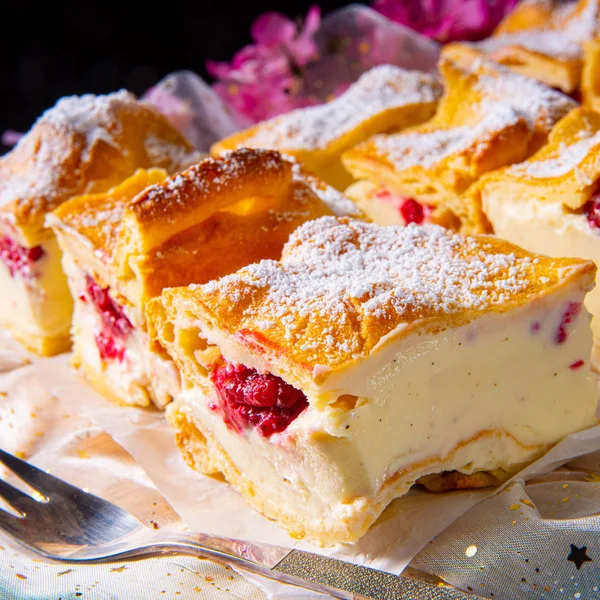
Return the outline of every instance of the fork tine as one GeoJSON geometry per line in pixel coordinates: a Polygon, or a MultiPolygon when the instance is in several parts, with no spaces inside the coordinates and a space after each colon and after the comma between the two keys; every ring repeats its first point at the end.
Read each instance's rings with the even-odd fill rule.
{"type": "Polygon", "coordinates": [[[32,501],[35,502],[33,498],[0,478],[0,498],[2,498],[15,509],[23,514],[26,512],[28,506],[30,506],[32,501]]]}
{"type": "Polygon", "coordinates": [[[14,516],[2,509],[0,509],[0,531],[6,531],[14,536],[18,536],[19,532],[23,530],[24,523],[24,519],[14,516]]]}
{"type": "Polygon", "coordinates": [[[42,495],[47,497],[52,492],[69,492],[76,488],[58,478],[57,478],[1,449],[0,450],[0,462],[31,487],[42,495]]]}

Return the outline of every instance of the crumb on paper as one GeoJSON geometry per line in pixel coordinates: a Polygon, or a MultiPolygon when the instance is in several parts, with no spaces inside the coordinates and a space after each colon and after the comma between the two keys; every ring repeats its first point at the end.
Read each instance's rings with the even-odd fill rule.
{"type": "Polygon", "coordinates": [[[568,502],[570,498],[568,496],[564,497],[561,501],[563,503],[564,503],[568,502]]]}
{"type": "Polygon", "coordinates": [[[58,573],[57,576],[58,577],[63,576],[69,574],[73,572],[73,569],[69,569],[58,573]]]}
{"type": "Polygon", "coordinates": [[[26,456],[25,452],[21,451],[16,451],[15,454],[16,457],[20,459],[25,459],[26,456]]]}
{"type": "Polygon", "coordinates": [[[80,450],[78,453],[80,458],[82,459],[86,459],[90,458],[90,457],[89,453],[85,450],[80,450]]]}
{"type": "Polygon", "coordinates": [[[512,511],[519,510],[521,506],[519,503],[513,503],[508,509],[512,511]]]}
{"type": "Polygon", "coordinates": [[[24,575],[19,573],[16,573],[15,576],[20,579],[22,580],[26,580],[28,578],[24,575]]]}
{"type": "Polygon", "coordinates": [[[569,484],[567,483],[563,484],[562,487],[563,489],[567,489],[569,486],[569,484]]]}
{"type": "Polygon", "coordinates": [[[122,565],[124,566],[113,568],[112,567],[111,572],[116,572],[120,573],[127,569],[128,568],[126,565],[122,565]]]}
{"type": "Polygon", "coordinates": [[[534,503],[530,500],[526,498],[522,498],[521,500],[520,498],[520,502],[525,505],[532,508],[536,508],[535,507],[534,503]]]}

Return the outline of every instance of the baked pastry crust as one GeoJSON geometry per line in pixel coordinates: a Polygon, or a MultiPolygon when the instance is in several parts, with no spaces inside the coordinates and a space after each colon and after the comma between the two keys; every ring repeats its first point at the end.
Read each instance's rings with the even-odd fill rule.
{"type": "MultiPolygon", "coordinates": [[[[187,406],[176,401],[167,407],[166,416],[175,431],[175,442],[188,466],[205,475],[213,476],[221,474],[244,498],[248,504],[269,518],[275,520],[286,529],[291,537],[300,539],[307,538],[325,547],[341,543],[354,543],[368,531],[391,500],[399,495],[394,489],[401,476],[406,476],[407,472],[394,474],[383,485],[378,497],[371,502],[366,512],[361,501],[356,502],[357,506],[350,507],[347,516],[340,520],[331,518],[315,519],[300,515],[282,503],[274,502],[268,494],[237,468],[223,447],[187,406]]],[[[426,476],[417,480],[429,491],[441,492],[459,489],[473,489],[498,485],[509,478],[509,473],[498,470],[493,473],[479,472],[468,474],[456,472],[426,476]]],[[[513,444],[530,453],[532,457],[539,457],[549,449],[545,446],[527,448],[521,445],[514,438],[502,432],[482,432],[480,437],[503,438],[507,444],[513,444]]],[[[417,462],[412,467],[416,478],[425,465],[417,462]]],[[[452,449],[451,454],[458,454],[470,439],[452,449]]]]}
{"type": "Polygon", "coordinates": [[[566,3],[559,0],[527,0],[522,2],[509,14],[488,39],[474,44],[457,43],[446,46],[442,51],[444,56],[455,58],[460,55],[466,58],[469,53],[482,52],[502,64],[524,75],[529,76],[567,93],[574,93],[579,89],[584,59],[583,44],[600,33],[600,17],[597,0],[579,0],[575,2],[566,3]]]}
{"type": "MultiPolygon", "coordinates": [[[[294,232],[285,246],[281,261],[264,261],[206,285],[164,289],[159,301],[147,306],[154,335],[161,340],[188,380],[201,385],[205,375],[193,353],[183,358],[169,330],[178,313],[182,312],[220,332],[234,348],[259,354],[277,374],[296,387],[311,390],[336,374],[347,370],[393,339],[462,326],[484,313],[504,312],[551,293],[577,280],[588,290],[593,286],[595,267],[592,261],[538,257],[501,239],[489,236],[462,237],[435,226],[421,228],[384,228],[351,219],[329,217],[306,224],[294,232]],[[413,282],[406,275],[409,268],[418,269],[420,253],[430,261],[436,255],[442,262],[479,257],[492,264],[499,260],[495,267],[475,274],[466,265],[462,270],[460,289],[429,293],[427,274],[421,269],[419,278],[413,282]],[[350,291],[351,281],[360,280],[361,269],[374,269],[369,251],[376,252],[387,278],[379,284],[367,285],[363,296],[358,298],[350,291]],[[336,267],[329,273],[328,265],[346,264],[344,257],[355,254],[366,257],[341,276],[336,267]],[[415,264],[409,267],[402,258],[406,248],[413,248],[415,264]],[[485,301],[469,300],[476,289],[487,289],[485,301]],[[324,343],[324,339],[331,331],[344,343],[324,343]],[[524,285],[510,285],[518,271],[524,285]],[[399,289],[409,300],[398,301],[399,289]],[[384,252],[381,231],[387,232],[384,252]]],[[[433,267],[430,273],[432,287],[439,276],[439,268],[433,267]]]]}
{"type": "Polygon", "coordinates": [[[480,206],[464,193],[484,173],[524,159],[545,142],[552,126],[576,104],[571,99],[538,83],[514,73],[484,58],[480,58],[463,67],[451,60],[442,60],[440,67],[446,86],[446,92],[433,119],[424,124],[396,134],[377,136],[345,153],[341,159],[354,177],[387,186],[392,190],[425,204],[449,209],[461,222],[461,231],[468,233],[490,231],[489,225],[480,206]]]}
{"type": "Polygon", "coordinates": [[[395,131],[424,122],[432,116],[442,91],[441,84],[434,76],[416,71],[408,71],[389,65],[384,65],[368,71],[342,95],[325,104],[296,110],[264,122],[222,140],[211,148],[212,155],[219,155],[226,151],[245,146],[277,149],[297,159],[320,178],[338,189],[344,189],[353,180],[338,161],[342,152],[375,134],[387,131],[395,131]]]}
{"type": "Polygon", "coordinates": [[[596,37],[588,41],[584,44],[584,65],[581,80],[581,99],[583,105],[596,111],[600,111],[600,37],[596,37]]]}
{"type": "Polygon", "coordinates": [[[558,203],[573,211],[580,210],[596,190],[595,183],[600,174],[600,113],[581,107],[573,110],[558,123],[550,134],[548,143],[526,161],[500,169],[485,176],[473,188],[470,193],[479,195],[487,193],[493,188],[515,198],[521,197],[524,201],[534,198],[539,202],[558,203]]]}
{"type": "Polygon", "coordinates": [[[50,222],[56,230],[85,241],[86,246],[94,248],[85,252],[103,282],[113,287],[132,305],[143,307],[149,299],[159,294],[163,288],[204,282],[231,272],[262,258],[277,258],[292,231],[305,221],[331,214],[361,216],[361,211],[349,200],[276,151],[241,149],[217,158],[206,159],[167,180],[158,171],[140,172],[141,183],[134,177],[108,193],[77,197],[55,211],[50,222]],[[105,267],[98,266],[98,256],[105,267]]]}
{"type": "Polygon", "coordinates": [[[54,107],[43,114],[30,131],[11,152],[0,159],[0,219],[6,220],[16,231],[22,244],[29,247],[38,244],[51,234],[44,226],[45,215],[70,198],[85,193],[103,192],[115,186],[139,168],[163,167],[172,173],[198,160],[199,156],[190,145],[170,124],[166,118],[149,105],[139,101],[130,93],[123,91],[105,96],[87,96],[63,98],[54,107]]]}
{"type": "MultiPolygon", "coordinates": [[[[278,259],[290,234],[304,222],[326,215],[340,214],[361,215],[353,203],[303,170],[300,165],[271,150],[241,149],[217,158],[208,158],[169,179],[162,169],[140,170],[120,185],[105,193],[80,196],[62,204],[48,219],[56,233],[65,255],[76,264],[76,269],[90,276],[103,289],[109,288],[111,298],[124,309],[139,335],[146,337],[146,304],[165,288],[209,281],[265,258],[278,259]]],[[[77,360],[88,377],[101,391],[123,404],[147,406],[151,401],[161,408],[171,399],[168,393],[160,400],[151,383],[132,385],[125,391],[119,383],[86,362],[81,346],[91,340],[83,341],[76,312],[74,331],[77,360]]],[[[72,285],[74,298],[80,296],[75,279],[82,276],[74,275],[72,285]]],[[[157,344],[147,353],[155,353],[164,358],[161,348],[157,344]]],[[[144,352],[145,342],[136,346],[136,352],[144,352]]],[[[152,381],[152,374],[148,373],[147,381],[152,381]]],[[[148,366],[151,360],[140,360],[148,366]]]]}
{"type": "Polygon", "coordinates": [[[85,193],[99,193],[113,187],[132,174],[137,168],[159,166],[173,172],[197,160],[200,156],[166,119],[151,106],[138,100],[130,93],[123,91],[105,96],[85,96],[64,98],[43,114],[13,150],[0,159],[0,243],[4,246],[0,275],[10,290],[0,302],[0,325],[10,330],[14,337],[31,350],[42,355],[53,355],[69,349],[72,304],[65,276],[60,267],[60,251],[51,230],[44,222],[48,214],[74,196],[85,193]]]}

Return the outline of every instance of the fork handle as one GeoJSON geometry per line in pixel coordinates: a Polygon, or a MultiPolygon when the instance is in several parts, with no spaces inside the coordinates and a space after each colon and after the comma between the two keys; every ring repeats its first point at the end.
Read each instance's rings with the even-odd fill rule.
{"type": "Polygon", "coordinates": [[[179,533],[163,532],[158,539],[154,536],[145,553],[174,551],[222,562],[276,581],[328,594],[334,597],[349,600],[369,599],[376,600],[413,600],[417,598],[428,598],[432,600],[475,600],[479,597],[461,591],[432,576],[411,570],[413,577],[402,576],[309,552],[262,544],[193,533],[179,533]]]}

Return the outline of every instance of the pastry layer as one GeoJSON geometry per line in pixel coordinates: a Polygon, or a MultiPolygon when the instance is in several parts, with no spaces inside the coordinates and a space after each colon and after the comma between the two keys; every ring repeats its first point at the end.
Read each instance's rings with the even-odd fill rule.
{"type": "Polygon", "coordinates": [[[205,472],[222,471],[253,505],[297,535],[307,535],[324,544],[358,540],[392,499],[403,494],[422,477],[440,472],[511,472],[516,466],[530,461],[567,434],[594,425],[597,397],[589,372],[591,342],[590,317],[581,304],[593,281],[592,263],[535,257],[492,238],[459,238],[440,228],[384,228],[329,218],[303,226],[290,240],[280,263],[265,261],[212,284],[166,291],[148,307],[153,333],[180,367],[186,383],[169,417],[179,432],[178,441],[190,463],[205,472]],[[369,246],[390,261],[385,274],[376,268],[369,246]],[[436,279],[439,284],[441,319],[430,320],[436,314],[436,279]],[[419,264],[405,255],[411,251],[425,260],[419,264]],[[386,245],[393,239],[404,258],[386,245]],[[471,292],[485,305],[473,308],[471,292]],[[450,256],[445,248],[438,235],[452,244],[450,256]],[[472,252],[477,265],[462,262],[472,252]],[[303,278],[304,268],[312,273],[313,282],[303,278]]]}
{"type": "MultiPolygon", "coordinates": [[[[119,305],[130,322],[138,325],[125,329],[122,335],[115,335],[107,325],[91,298],[88,289],[87,274],[66,254],[63,264],[74,299],[73,330],[73,362],[102,393],[121,404],[146,407],[153,404],[162,409],[180,390],[180,377],[178,369],[169,358],[160,356],[151,349],[145,328],[141,325],[139,311],[119,305]]],[[[118,299],[111,297],[111,302],[118,303],[118,299]]]]}
{"type": "Polygon", "coordinates": [[[600,14],[598,10],[597,0],[579,0],[566,3],[555,0],[528,0],[521,3],[509,14],[492,35],[484,41],[473,44],[451,44],[443,50],[443,55],[454,57],[461,55],[466,59],[470,53],[481,52],[517,72],[545,83],[568,93],[576,92],[579,87],[584,63],[584,44],[599,34],[600,14]]]}
{"type": "Polygon", "coordinates": [[[165,287],[206,282],[264,258],[279,258],[282,248],[292,231],[306,220],[335,213],[361,214],[353,203],[274,151],[240,150],[219,159],[208,159],[174,177],[166,178],[166,172],[157,169],[141,170],[107,193],[82,196],[63,204],[48,220],[56,232],[65,254],[65,269],[69,269],[69,281],[75,301],[74,332],[76,361],[96,385],[123,404],[166,406],[178,389],[180,376],[173,363],[158,346],[149,348],[145,313],[146,303],[165,287]],[[130,320],[125,332],[104,327],[101,315],[90,300],[94,295],[117,315],[123,313],[130,320]],[[85,290],[91,285],[97,290],[91,294],[85,290]]]}
{"type": "MultiPolygon", "coordinates": [[[[69,349],[72,302],[65,277],[61,269],[61,255],[56,239],[50,238],[35,250],[41,257],[30,264],[19,260],[12,253],[0,251],[0,325],[10,331],[13,336],[29,350],[42,355],[54,355],[69,349]]],[[[19,243],[10,238],[15,249],[19,243]]],[[[26,253],[28,249],[22,247],[19,252],[26,253]]],[[[4,237],[0,229],[0,238],[4,237]]]]}
{"type": "Polygon", "coordinates": [[[0,252],[35,256],[41,248],[48,256],[39,261],[40,273],[23,284],[15,278],[6,285],[13,288],[12,295],[3,300],[5,307],[0,310],[0,322],[9,328],[14,336],[30,349],[41,354],[54,354],[68,349],[72,302],[69,296],[65,276],[61,273],[59,252],[54,235],[45,223],[46,215],[76,195],[108,190],[132,174],[137,168],[157,166],[174,172],[198,159],[199,155],[162,115],[149,105],[139,101],[130,93],[122,91],[108,96],[87,96],[62,98],[53,108],[45,112],[11,152],[0,158],[0,232],[8,231],[11,239],[0,252]],[[7,308],[18,303],[18,315],[6,314],[7,308]]]}
{"type": "MultiPolygon", "coordinates": [[[[600,115],[588,109],[576,109],[559,122],[551,134],[549,143],[529,160],[485,177],[474,189],[497,235],[534,251],[552,256],[578,256],[600,263],[600,232],[596,197],[600,175],[600,115]]],[[[600,290],[596,288],[587,296],[586,305],[595,318],[592,322],[595,340],[595,366],[598,367],[600,339],[600,290]]]]}
{"type": "Polygon", "coordinates": [[[343,189],[352,182],[352,178],[339,161],[342,152],[378,133],[406,128],[423,122],[432,116],[442,91],[440,83],[434,76],[416,71],[407,71],[391,65],[383,65],[372,69],[366,73],[343,94],[325,104],[296,110],[259,124],[247,130],[235,134],[215,144],[211,150],[214,156],[239,147],[269,148],[276,149],[295,157],[322,179],[338,189],[343,189]]]}
{"type": "Polygon", "coordinates": [[[439,64],[447,88],[435,116],[428,122],[404,132],[376,136],[345,153],[342,158],[344,164],[356,179],[384,185],[397,193],[423,203],[451,211],[459,220],[464,233],[489,231],[489,227],[481,208],[465,191],[483,174],[498,168],[524,159],[545,142],[552,126],[576,104],[571,99],[534,81],[511,72],[481,57],[465,67],[445,59],[439,64]]]}
{"type": "Polygon", "coordinates": [[[107,191],[133,173],[137,168],[162,167],[174,172],[198,160],[199,156],[190,145],[170,124],[165,117],[148,104],[139,101],[130,93],[122,91],[106,96],[87,95],[62,98],[55,106],[44,113],[13,150],[0,159],[0,218],[7,219],[19,233],[21,244],[35,246],[51,234],[44,226],[45,216],[65,201],[79,194],[107,191]]]}

